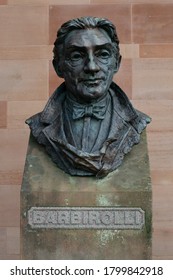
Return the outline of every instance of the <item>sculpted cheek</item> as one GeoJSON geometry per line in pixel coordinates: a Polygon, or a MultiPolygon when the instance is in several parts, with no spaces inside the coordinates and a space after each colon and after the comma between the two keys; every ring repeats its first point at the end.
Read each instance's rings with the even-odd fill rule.
{"type": "Polygon", "coordinates": [[[107,75],[113,75],[114,73],[115,66],[112,64],[108,66],[107,69],[107,75]]]}
{"type": "Polygon", "coordinates": [[[64,67],[64,71],[68,72],[73,71],[73,69],[69,63],[67,62],[65,62],[64,67]]]}
{"type": "Polygon", "coordinates": [[[71,66],[67,64],[65,64],[64,67],[64,76],[65,80],[67,77],[72,78],[74,76],[74,72],[71,66]]]}

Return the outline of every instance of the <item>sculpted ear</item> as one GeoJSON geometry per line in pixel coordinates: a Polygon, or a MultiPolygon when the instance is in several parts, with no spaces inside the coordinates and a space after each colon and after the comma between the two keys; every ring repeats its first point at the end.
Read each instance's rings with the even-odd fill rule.
{"type": "Polygon", "coordinates": [[[60,78],[63,78],[63,72],[61,68],[61,63],[54,59],[53,59],[52,63],[57,74],[60,78]]]}
{"type": "Polygon", "coordinates": [[[121,62],[122,56],[120,55],[118,60],[116,60],[114,71],[114,73],[117,73],[119,69],[121,62]]]}

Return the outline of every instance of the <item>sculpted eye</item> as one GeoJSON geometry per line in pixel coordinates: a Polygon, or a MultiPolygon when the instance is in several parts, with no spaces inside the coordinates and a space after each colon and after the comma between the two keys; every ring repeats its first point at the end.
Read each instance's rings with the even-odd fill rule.
{"type": "Polygon", "coordinates": [[[96,56],[99,58],[104,59],[108,59],[111,55],[110,51],[103,49],[102,50],[98,50],[96,53],[96,56]]]}
{"type": "Polygon", "coordinates": [[[70,59],[74,61],[78,61],[78,60],[82,59],[83,56],[82,55],[80,52],[74,51],[76,52],[72,52],[70,55],[70,59]]]}

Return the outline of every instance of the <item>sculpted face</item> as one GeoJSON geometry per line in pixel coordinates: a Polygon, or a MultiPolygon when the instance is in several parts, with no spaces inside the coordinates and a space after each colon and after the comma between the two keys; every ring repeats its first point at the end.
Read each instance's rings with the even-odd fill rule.
{"type": "Polygon", "coordinates": [[[64,47],[64,58],[61,67],[68,91],[72,98],[82,103],[89,102],[100,99],[106,95],[112,81],[113,74],[118,71],[119,62],[115,59],[113,44],[110,38],[106,32],[102,29],[86,29],[84,30],[75,30],[69,33],[69,34],[65,40],[64,47]]]}

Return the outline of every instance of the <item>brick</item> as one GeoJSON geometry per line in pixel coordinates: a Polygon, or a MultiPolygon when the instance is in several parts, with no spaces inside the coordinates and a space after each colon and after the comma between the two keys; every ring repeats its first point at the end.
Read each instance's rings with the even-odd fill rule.
{"type": "Polygon", "coordinates": [[[48,64],[46,60],[1,60],[0,69],[0,77],[1,91],[0,100],[26,101],[35,100],[46,100],[48,93],[48,64]]]}
{"type": "Polygon", "coordinates": [[[172,92],[173,84],[172,74],[173,70],[173,59],[135,59],[134,58],[132,67],[133,67],[132,71],[133,75],[133,91],[132,98],[134,99],[138,99],[149,100],[153,99],[155,100],[162,99],[167,100],[165,99],[173,100],[173,96],[172,92]]]}
{"type": "Polygon", "coordinates": [[[50,12],[49,19],[50,17],[49,32],[50,36],[49,43],[52,44],[55,40],[57,31],[63,23],[70,19],[78,17],[87,16],[105,17],[112,21],[116,26],[117,27],[117,31],[121,43],[130,43],[131,41],[131,14],[130,5],[120,4],[116,5],[106,5],[108,6],[102,5],[64,5],[50,6],[50,12]]]}
{"type": "Polygon", "coordinates": [[[7,102],[5,101],[0,101],[0,128],[6,128],[7,124],[7,102]]]}
{"type": "Polygon", "coordinates": [[[11,6],[2,6],[0,10],[0,39],[1,37],[0,46],[21,45],[43,45],[48,43],[48,12],[47,7],[41,6],[11,6]]]}
{"type": "Polygon", "coordinates": [[[157,4],[152,3],[150,4],[134,4],[132,7],[132,13],[133,35],[133,42],[136,43],[173,43],[173,38],[172,34],[173,26],[172,16],[173,12],[173,4],[164,3],[164,4],[157,3],[157,4]]]}

